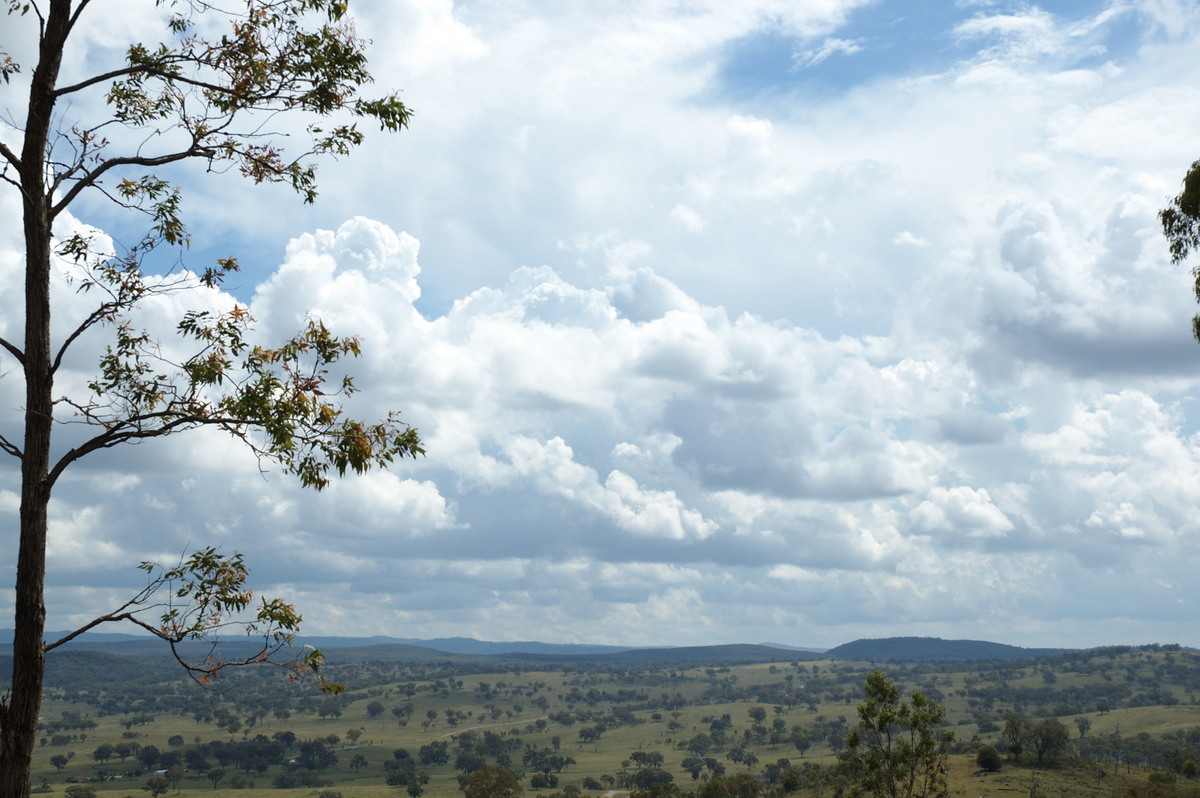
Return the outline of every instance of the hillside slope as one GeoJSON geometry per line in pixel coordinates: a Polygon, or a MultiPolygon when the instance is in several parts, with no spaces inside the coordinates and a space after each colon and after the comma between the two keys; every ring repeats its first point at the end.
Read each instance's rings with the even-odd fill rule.
{"type": "Polygon", "coordinates": [[[895,637],[879,639],[860,639],[829,650],[824,656],[836,659],[868,661],[944,662],[1009,661],[1037,658],[1065,653],[1071,649],[1026,648],[991,642],[968,640],[948,640],[926,637],[895,637]]]}

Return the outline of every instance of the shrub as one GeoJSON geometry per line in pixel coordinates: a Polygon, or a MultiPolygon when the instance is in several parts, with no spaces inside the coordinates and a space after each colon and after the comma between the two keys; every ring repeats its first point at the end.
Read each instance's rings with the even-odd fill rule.
{"type": "Polygon", "coordinates": [[[992,745],[984,745],[979,750],[976,757],[978,767],[983,771],[991,773],[1000,772],[1002,765],[1002,756],[992,745]]]}

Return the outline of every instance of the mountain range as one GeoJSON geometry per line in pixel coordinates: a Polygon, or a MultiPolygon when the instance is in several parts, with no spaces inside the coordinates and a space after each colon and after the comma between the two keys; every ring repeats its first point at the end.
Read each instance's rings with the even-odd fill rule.
{"type": "MultiPolygon", "coordinates": [[[[1053,648],[1027,648],[983,641],[941,639],[929,637],[899,637],[857,640],[826,650],[777,644],[748,644],[651,648],[580,644],[560,644],[531,641],[493,642],[461,637],[426,639],[388,637],[307,636],[297,640],[297,644],[320,648],[332,661],[341,658],[427,661],[447,658],[501,658],[510,660],[556,662],[608,662],[614,664],[737,664],[807,660],[822,658],[873,661],[950,662],[1029,659],[1063,653],[1071,649],[1053,648]]],[[[61,650],[90,651],[129,657],[164,655],[163,643],[150,636],[95,632],[85,634],[65,646],[61,650]]],[[[12,640],[12,629],[0,629],[0,656],[6,655],[12,640]]],[[[227,649],[241,649],[253,642],[223,642],[227,649]]],[[[48,633],[45,638],[53,640],[65,633],[48,633]]]]}

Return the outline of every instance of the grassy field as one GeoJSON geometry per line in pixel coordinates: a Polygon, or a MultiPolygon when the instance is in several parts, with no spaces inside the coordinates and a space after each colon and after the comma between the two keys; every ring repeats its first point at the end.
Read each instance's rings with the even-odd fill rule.
{"type": "MultiPolygon", "coordinates": [[[[152,713],[153,721],[127,728],[128,714],[98,712],[93,704],[51,697],[43,708],[44,721],[75,712],[97,724],[64,744],[45,743],[37,750],[34,784],[44,779],[59,793],[71,778],[114,776],[112,780],[90,782],[100,795],[141,796],[148,776],[134,757],[98,762],[91,755],[101,744],[135,743],[182,751],[210,741],[241,741],[288,731],[301,740],[339,739],[331,747],[339,760],[321,775],[343,798],[406,795],[404,788],[387,786],[384,765],[401,747],[417,758],[421,748],[435,741],[449,742],[450,762],[418,766],[429,777],[423,795],[438,798],[459,795],[454,757],[463,734],[489,731],[512,742],[512,770],[520,770],[525,749],[553,751],[576,760],[559,773],[558,789],[638,769],[630,760],[634,752],[661,752],[665,767],[682,787],[695,783],[682,765],[685,743],[728,719],[723,742],[702,755],[718,760],[730,775],[740,772],[762,773],[765,766],[786,758],[793,765],[834,763],[836,747],[854,723],[867,663],[819,662],[630,672],[579,669],[462,674],[445,679],[410,680],[359,686],[352,681],[338,716],[321,718],[316,711],[293,711],[285,720],[263,711],[232,733],[192,714],[152,713]],[[796,726],[808,732],[812,745],[801,753],[789,737],[796,726]],[[739,747],[755,757],[748,765],[726,756],[730,747],[739,747]],[[608,728],[595,740],[584,740],[579,732],[600,722],[608,728]],[[764,739],[762,727],[790,732],[774,742],[764,739]],[[409,704],[413,708],[403,726],[391,710],[409,704]],[[50,761],[55,754],[71,758],[61,772],[50,761]],[[755,698],[779,696],[790,690],[788,702],[761,702],[755,698]],[[759,706],[766,712],[762,724],[753,721],[751,710],[759,706]],[[377,718],[367,712],[374,701],[386,708],[377,718]],[[178,735],[183,746],[167,742],[178,735]]],[[[1117,678],[1134,681],[1162,673],[1163,656],[1134,654],[1090,671],[1062,668],[1050,675],[1038,666],[1006,667],[992,673],[973,665],[954,670],[886,668],[905,694],[919,688],[943,703],[958,740],[965,742],[978,734],[979,684],[1002,683],[1016,695],[1084,695],[1117,678]]],[[[1037,795],[1106,796],[1122,794],[1127,782],[1144,782],[1147,773],[1097,765],[1040,769],[1008,767],[999,774],[977,774],[973,753],[956,754],[951,761],[952,794],[975,797],[1037,795]]],[[[1075,716],[1091,721],[1090,734],[1159,735],[1200,726],[1200,707],[1185,680],[1161,686],[1178,704],[1103,708],[1061,718],[1076,738],[1075,716]]],[[[202,774],[188,773],[170,794],[216,798],[252,795],[318,796],[322,788],[275,789],[271,784],[285,766],[273,763],[264,773],[243,773],[230,764],[216,786],[202,774]],[[238,776],[254,787],[230,788],[238,776]]],[[[234,690],[210,695],[210,704],[238,715],[249,696],[234,690]]],[[[996,705],[991,713],[998,717],[1019,707],[996,705]]],[[[982,741],[999,742],[998,731],[978,735],[982,741]]],[[[821,796],[829,789],[797,794],[821,796]]]]}

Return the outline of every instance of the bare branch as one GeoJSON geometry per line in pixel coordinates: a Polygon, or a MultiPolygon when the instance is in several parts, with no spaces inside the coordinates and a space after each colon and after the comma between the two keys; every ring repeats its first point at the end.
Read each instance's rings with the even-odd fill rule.
{"type": "Polygon", "coordinates": [[[2,348],[9,352],[19,363],[24,364],[25,360],[23,351],[18,348],[6,339],[0,336],[0,348],[2,348]]]}
{"type": "Polygon", "coordinates": [[[76,339],[97,323],[111,317],[112,312],[120,306],[115,302],[106,302],[89,314],[64,341],[54,359],[51,369],[51,373],[56,373],[65,354],[76,339]]]}
{"type": "MultiPolygon", "coordinates": [[[[107,614],[97,618],[57,640],[44,646],[44,651],[48,652],[74,639],[101,624],[126,620],[145,626],[131,613],[126,613],[119,611],[107,614]]],[[[130,601],[123,605],[121,611],[135,602],[130,601]]]]}
{"type": "Polygon", "coordinates": [[[1,450],[19,459],[23,459],[23,454],[19,448],[2,435],[0,435],[0,450],[1,450]]]}
{"type": "Polygon", "coordinates": [[[1,141],[0,142],[0,155],[18,170],[21,168],[21,160],[10,148],[1,141]]]}
{"type": "MultiPolygon", "coordinates": [[[[123,420],[120,425],[109,429],[65,453],[50,471],[47,478],[47,484],[53,486],[60,475],[70,464],[93,452],[127,443],[162,437],[187,428],[205,425],[204,417],[197,416],[182,416],[171,410],[123,420]],[[137,425],[170,418],[158,427],[144,428],[137,425]]],[[[207,423],[216,426],[233,423],[236,419],[224,419],[207,423]]]]}
{"type": "Polygon", "coordinates": [[[78,5],[75,12],[71,17],[70,22],[71,27],[73,28],[82,13],[90,4],[92,0],[78,0],[78,5]]]}

